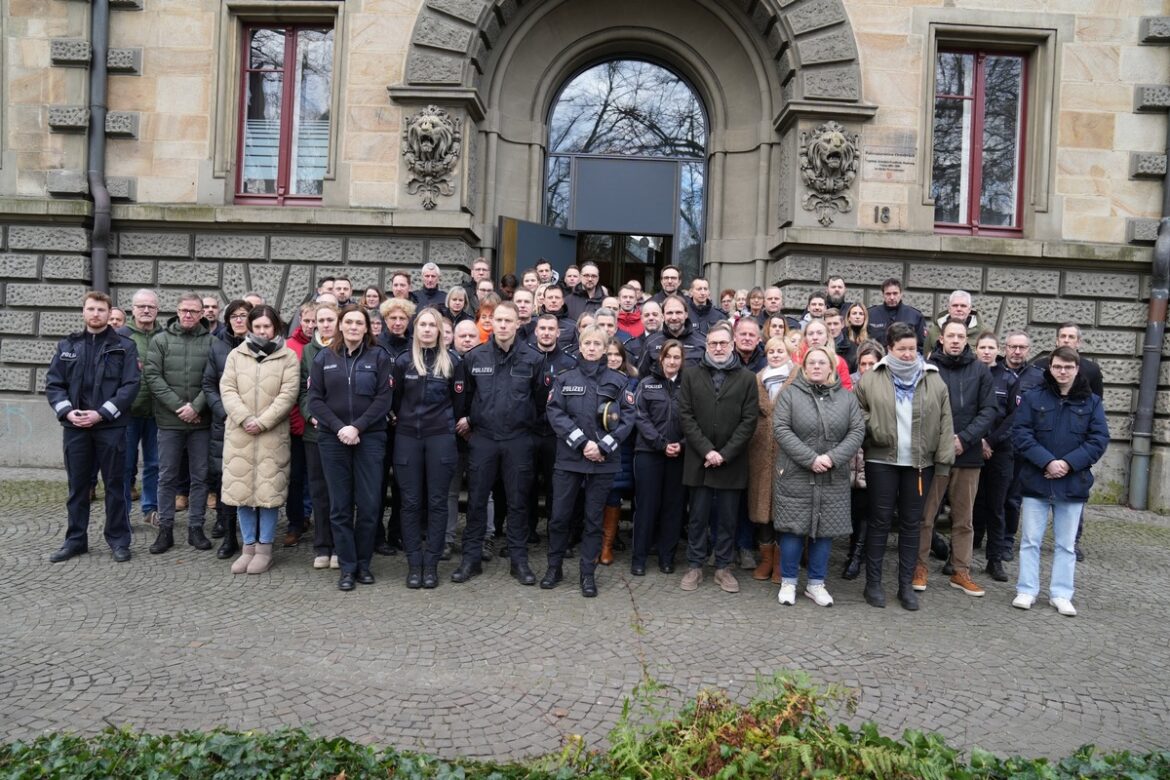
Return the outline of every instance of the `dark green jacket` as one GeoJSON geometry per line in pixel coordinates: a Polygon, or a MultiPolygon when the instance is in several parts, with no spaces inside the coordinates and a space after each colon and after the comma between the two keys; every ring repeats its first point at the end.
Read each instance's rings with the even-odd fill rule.
{"type": "Polygon", "coordinates": [[[207,362],[212,340],[206,320],[202,320],[189,332],[183,332],[176,317],[168,321],[165,329],[150,340],[144,367],[144,381],[149,387],[154,399],[154,417],[159,428],[170,430],[194,430],[210,428],[212,414],[202,389],[203,372],[207,362]],[[201,416],[200,422],[192,424],[185,423],[177,416],[177,410],[188,402],[201,416]]]}
{"type": "MultiPolygon", "coordinates": [[[[150,332],[139,329],[131,319],[126,325],[118,329],[118,333],[131,339],[137,347],[139,364],[139,371],[143,370],[148,351],[149,342],[163,329],[157,326],[150,332]]],[[[153,397],[146,382],[142,381],[139,385],[137,394],[131,406],[130,415],[136,417],[153,417],[153,397]]]]}
{"type": "Polygon", "coordinates": [[[309,411],[308,402],[308,381],[313,361],[320,350],[325,349],[315,335],[303,348],[300,369],[300,389],[298,397],[298,405],[305,421],[303,439],[305,443],[316,443],[319,439],[317,428],[311,421],[312,417],[309,411]]]}
{"type": "Polygon", "coordinates": [[[747,488],[749,469],[748,447],[756,429],[759,412],[758,389],[755,375],[741,366],[730,372],[716,392],[710,369],[701,364],[684,368],[681,374],[679,397],[680,422],[685,437],[683,483],[688,486],[740,490],[747,488]],[[725,461],[722,466],[707,469],[703,462],[711,450],[717,450],[725,461]]]}

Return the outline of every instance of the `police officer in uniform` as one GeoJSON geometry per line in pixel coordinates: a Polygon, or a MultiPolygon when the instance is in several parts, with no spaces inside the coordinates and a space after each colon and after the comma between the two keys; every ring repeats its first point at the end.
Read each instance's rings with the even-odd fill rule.
{"type": "Polygon", "coordinates": [[[528,563],[528,495],[532,481],[532,438],[537,412],[537,400],[541,386],[539,354],[516,338],[519,316],[514,303],[505,300],[492,311],[492,334],[486,342],[468,352],[464,359],[463,413],[456,425],[456,433],[469,439],[469,494],[467,523],[464,534],[461,563],[452,576],[452,582],[463,583],[483,572],[481,563],[487,520],[487,499],[498,474],[502,476],[507,502],[506,530],[512,574],[522,585],[535,585],[536,579],[528,563]]]}
{"type": "Polygon", "coordinates": [[[553,492],[553,474],[556,452],[556,436],[548,422],[545,412],[549,395],[556,377],[577,365],[577,360],[562,350],[559,343],[559,320],[555,315],[546,313],[539,316],[536,321],[532,345],[541,357],[540,373],[542,390],[538,399],[537,431],[534,440],[534,484],[529,503],[529,543],[537,542],[536,533],[539,519],[538,504],[539,493],[544,492],[546,504],[545,511],[551,519],[553,492]]]}
{"type": "Polygon", "coordinates": [[[50,562],[61,562],[88,551],[88,528],[90,513],[90,491],[96,471],[100,471],[105,487],[106,522],[105,537],[117,562],[130,561],[131,532],[127,507],[125,457],[125,427],[130,420],[129,410],[137,395],[140,379],[137,348],[131,338],[119,335],[108,323],[111,306],[110,296],[100,292],[88,292],[83,301],[84,330],[71,334],[59,343],[46,375],[46,398],[63,427],[63,447],[69,486],[67,534],[61,548],[50,555],[50,562]]]}
{"type": "Polygon", "coordinates": [[[548,420],[557,437],[556,466],[554,472],[554,492],[547,571],[541,581],[541,588],[552,589],[563,578],[562,563],[569,541],[569,521],[578,492],[583,489],[585,497],[585,527],[580,549],[580,584],[582,595],[588,598],[598,595],[594,574],[601,548],[603,509],[614,478],[621,465],[620,446],[632,430],[634,421],[634,396],[627,388],[629,377],[608,367],[604,358],[609,336],[602,328],[590,327],[580,333],[580,361],[578,366],[558,376],[554,381],[547,408],[548,420]]]}

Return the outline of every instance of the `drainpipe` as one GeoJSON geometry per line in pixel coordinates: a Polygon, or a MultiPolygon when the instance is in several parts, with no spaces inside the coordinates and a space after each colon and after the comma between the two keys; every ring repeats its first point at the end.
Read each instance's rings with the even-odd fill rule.
{"type": "MultiPolygon", "coordinates": [[[[1148,508],[1148,497],[1153,421],[1163,338],[1170,294],[1170,165],[1164,177],[1162,217],[1153,255],[1151,289],[1146,331],[1144,340],[1137,409],[1133,423],[1128,506],[1142,511],[1148,508]]],[[[1166,149],[1170,160],[1170,119],[1168,119],[1166,149]]]]}
{"type": "Polygon", "coordinates": [[[91,10],[91,33],[92,57],[90,66],[89,105],[90,116],[88,128],[87,173],[89,191],[94,204],[91,243],[91,265],[93,289],[109,293],[108,245],[111,221],[111,202],[105,175],[106,142],[105,129],[107,109],[107,56],[109,37],[109,0],[93,0],[91,10]]]}

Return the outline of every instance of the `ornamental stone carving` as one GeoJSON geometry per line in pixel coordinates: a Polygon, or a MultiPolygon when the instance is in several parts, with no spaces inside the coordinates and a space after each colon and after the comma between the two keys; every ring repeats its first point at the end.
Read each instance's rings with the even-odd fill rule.
{"type": "Polygon", "coordinates": [[[827,121],[811,132],[803,131],[800,135],[800,165],[802,181],[811,192],[803,199],[803,208],[808,211],[815,211],[819,222],[826,227],[832,225],[834,213],[846,213],[852,210],[852,198],[845,192],[856,178],[859,161],[858,147],[860,135],[848,133],[843,126],[834,121],[827,121]]]}
{"type": "Polygon", "coordinates": [[[407,119],[403,133],[403,153],[411,176],[406,185],[410,194],[420,194],[424,209],[434,209],[438,195],[449,196],[454,193],[454,186],[451,180],[461,152],[461,119],[450,116],[446,110],[430,105],[407,119]]]}

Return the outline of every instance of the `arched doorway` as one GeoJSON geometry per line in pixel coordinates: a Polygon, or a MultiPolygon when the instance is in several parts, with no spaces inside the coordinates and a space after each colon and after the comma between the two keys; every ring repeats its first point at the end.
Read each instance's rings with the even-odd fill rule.
{"type": "Polygon", "coordinates": [[[640,279],[645,289],[652,288],[660,268],[670,262],[681,267],[685,280],[702,274],[708,128],[707,113],[695,89],[678,73],[658,62],[632,57],[614,57],[583,68],[563,84],[549,111],[544,200],[544,224],[576,232],[577,262],[593,261],[599,266],[602,282],[612,290],[628,279],[640,279]]]}

